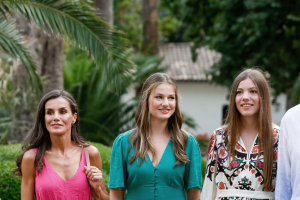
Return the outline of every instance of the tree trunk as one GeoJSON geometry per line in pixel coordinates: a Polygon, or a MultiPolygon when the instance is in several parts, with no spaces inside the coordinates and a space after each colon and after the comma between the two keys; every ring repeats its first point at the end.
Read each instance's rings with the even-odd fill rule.
{"type": "MultiPolygon", "coordinates": [[[[25,68],[22,64],[17,64],[14,68],[13,83],[14,87],[19,91],[18,95],[19,96],[15,97],[20,99],[20,104],[12,108],[12,113],[13,123],[12,128],[10,132],[9,142],[12,143],[21,142],[26,135],[29,129],[32,125],[34,120],[33,116],[36,108],[35,101],[30,99],[30,95],[28,95],[28,88],[26,88],[25,79],[27,72],[25,68]],[[24,99],[24,94],[29,98],[24,99]]],[[[34,23],[29,24],[23,15],[15,15],[17,28],[21,31],[19,32],[26,38],[24,39],[28,42],[24,45],[30,50],[32,58],[36,61],[38,67],[38,39],[37,41],[38,33],[38,26],[34,23]]]]}
{"type": "Polygon", "coordinates": [[[41,75],[46,77],[45,81],[46,83],[44,86],[44,93],[46,93],[52,90],[57,89],[63,89],[64,79],[63,71],[64,57],[64,43],[62,38],[60,37],[55,37],[47,35],[44,35],[43,38],[42,58],[41,71],[41,75]]]}
{"type": "Polygon", "coordinates": [[[142,17],[144,21],[144,39],[142,49],[143,52],[153,54],[153,55],[158,54],[159,43],[158,22],[159,17],[158,16],[158,11],[157,7],[156,0],[143,0],[142,3],[142,17]]]}
{"type": "MultiPolygon", "coordinates": [[[[64,56],[64,43],[63,38],[59,36],[55,37],[51,35],[46,34],[42,34],[42,53],[41,72],[41,76],[46,76],[44,88],[44,92],[45,94],[52,90],[57,89],[63,89],[64,87],[64,76],[63,72],[64,56]]],[[[66,1],[65,0],[61,0],[56,3],[58,5],[62,4],[66,1]]]]}
{"type": "Polygon", "coordinates": [[[95,6],[99,9],[100,13],[100,14],[106,22],[107,22],[112,25],[113,25],[113,19],[114,21],[113,14],[113,0],[94,0],[95,6]]]}

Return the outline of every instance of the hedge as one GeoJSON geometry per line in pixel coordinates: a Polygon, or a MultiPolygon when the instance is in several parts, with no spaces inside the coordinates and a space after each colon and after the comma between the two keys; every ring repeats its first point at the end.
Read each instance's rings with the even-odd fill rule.
{"type": "MultiPolygon", "coordinates": [[[[16,144],[12,145],[0,145],[0,200],[17,200],[21,199],[21,177],[14,177],[11,171],[13,168],[17,168],[15,162],[17,155],[21,153],[21,144],[16,144]]],[[[105,183],[107,189],[108,185],[110,164],[111,148],[98,143],[90,142],[90,144],[96,147],[99,151],[101,155],[102,160],[102,164],[103,170],[102,169],[103,176],[105,183]]],[[[206,165],[206,162],[202,160],[202,165],[201,163],[202,171],[202,178],[204,178],[205,169],[206,165]]]]}

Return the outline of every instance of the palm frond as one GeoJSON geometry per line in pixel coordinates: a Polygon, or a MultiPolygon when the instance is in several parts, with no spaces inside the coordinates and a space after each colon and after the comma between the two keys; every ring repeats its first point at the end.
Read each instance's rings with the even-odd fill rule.
{"type": "Polygon", "coordinates": [[[125,80],[130,83],[131,77],[130,69],[134,66],[127,55],[131,51],[125,47],[126,43],[120,36],[118,32],[112,28],[109,24],[96,15],[96,10],[85,4],[81,3],[78,1],[68,1],[62,4],[58,4],[60,0],[2,0],[3,5],[24,15],[29,22],[32,19],[43,29],[55,35],[65,35],[75,42],[79,47],[88,51],[94,59],[98,67],[103,70],[110,77],[115,77],[110,81],[109,86],[119,93],[125,80]]]}
{"type": "Polygon", "coordinates": [[[0,16],[0,46],[3,51],[12,57],[16,59],[19,59],[26,68],[30,77],[30,80],[32,84],[37,91],[42,91],[42,83],[41,79],[37,73],[35,64],[30,54],[29,50],[25,47],[22,45],[26,42],[25,41],[22,36],[18,32],[14,22],[10,17],[6,18],[1,15],[0,16]]]}

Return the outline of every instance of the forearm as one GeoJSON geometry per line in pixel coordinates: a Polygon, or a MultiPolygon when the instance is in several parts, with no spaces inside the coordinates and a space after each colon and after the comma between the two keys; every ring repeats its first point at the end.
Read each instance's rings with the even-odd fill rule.
{"type": "Polygon", "coordinates": [[[92,194],[95,200],[109,200],[109,196],[107,192],[102,190],[101,186],[100,186],[96,189],[98,190],[93,190],[92,188],[92,194]]]}

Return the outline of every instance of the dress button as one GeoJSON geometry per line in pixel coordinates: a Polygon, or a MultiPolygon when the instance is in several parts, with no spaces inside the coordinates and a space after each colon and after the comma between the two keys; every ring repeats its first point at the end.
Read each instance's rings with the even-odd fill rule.
{"type": "Polygon", "coordinates": [[[159,181],[155,181],[156,185],[158,182],[159,181]]]}
{"type": "Polygon", "coordinates": [[[155,177],[158,177],[158,175],[155,175],[155,177]]]}
{"type": "Polygon", "coordinates": [[[157,197],[157,194],[155,194],[155,197],[157,197]]]}
{"type": "Polygon", "coordinates": [[[155,187],[155,191],[156,190],[159,188],[155,187]]]}

